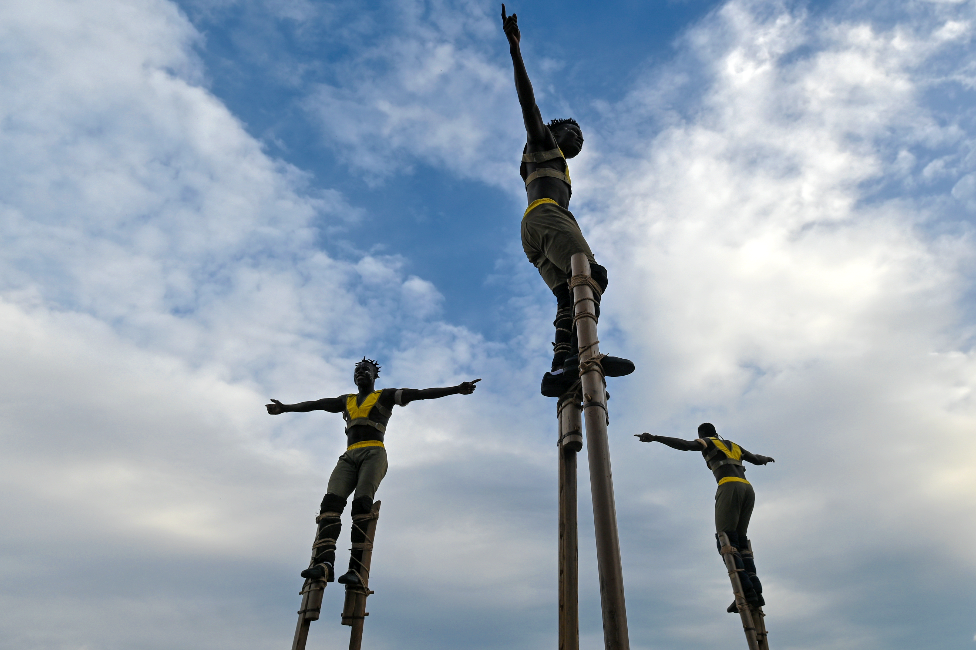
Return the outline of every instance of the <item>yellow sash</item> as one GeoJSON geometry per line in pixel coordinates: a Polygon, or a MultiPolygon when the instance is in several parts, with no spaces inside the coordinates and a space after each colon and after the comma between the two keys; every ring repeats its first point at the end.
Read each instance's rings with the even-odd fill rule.
{"type": "Polygon", "coordinates": [[[752,485],[746,479],[737,477],[725,477],[718,480],[718,485],[720,486],[726,483],[735,482],[740,482],[752,485]]]}
{"type": "Polygon", "coordinates": [[[347,447],[347,451],[360,448],[373,447],[378,447],[385,448],[383,441],[373,440],[368,440],[355,443],[347,447]]]}

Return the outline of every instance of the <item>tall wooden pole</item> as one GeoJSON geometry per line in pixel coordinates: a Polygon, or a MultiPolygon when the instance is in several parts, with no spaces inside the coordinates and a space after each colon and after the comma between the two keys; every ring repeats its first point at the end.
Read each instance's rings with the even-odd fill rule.
{"type": "Polygon", "coordinates": [[[366,540],[359,572],[363,583],[359,586],[353,587],[347,586],[342,616],[342,624],[351,626],[349,650],[361,650],[364,622],[365,616],[369,616],[366,610],[366,598],[374,592],[369,589],[370,571],[373,543],[380,510],[381,502],[377,501],[372,505],[371,517],[366,525],[366,540]]]}
{"type": "Polygon", "coordinates": [[[582,424],[579,392],[574,390],[560,398],[557,408],[559,439],[558,444],[559,474],[559,554],[558,558],[559,596],[559,650],[579,650],[578,579],[578,526],[577,481],[577,453],[582,449],[582,424]]]}
{"type": "Polygon", "coordinates": [[[579,343],[584,415],[594,517],[605,643],[606,650],[629,650],[629,641],[621,563],[607,431],[608,416],[604,376],[592,362],[599,358],[599,353],[593,289],[587,284],[574,281],[577,276],[591,277],[589,263],[584,253],[577,253],[571,258],[575,312],[575,324],[579,343]]]}

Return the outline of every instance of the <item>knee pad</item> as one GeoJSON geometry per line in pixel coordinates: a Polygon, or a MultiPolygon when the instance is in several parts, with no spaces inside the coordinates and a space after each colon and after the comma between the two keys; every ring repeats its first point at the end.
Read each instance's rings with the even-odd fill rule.
{"type": "Polygon", "coordinates": [[[372,497],[364,495],[354,499],[351,504],[351,515],[354,517],[358,515],[367,514],[371,512],[373,501],[372,497]]]}
{"type": "Polygon", "coordinates": [[[324,495],[320,508],[320,513],[333,512],[341,514],[345,507],[348,500],[336,494],[328,493],[324,495]]]}
{"type": "Polygon", "coordinates": [[[592,262],[590,264],[590,273],[593,280],[597,282],[601,289],[600,294],[604,293],[608,285],[608,280],[607,269],[598,263],[592,262]]]}

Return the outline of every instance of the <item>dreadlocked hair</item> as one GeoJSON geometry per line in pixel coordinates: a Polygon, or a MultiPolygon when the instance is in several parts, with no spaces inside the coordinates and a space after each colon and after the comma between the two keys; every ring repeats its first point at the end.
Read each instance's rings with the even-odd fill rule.
{"type": "Polygon", "coordinates": [[[372,366],[375,371],[375,377],[379,377],[380,366],[375,360],[369,359],[365,357],[359,362],[357,362],[356,367],[363,365],[368,365],[372,366]]]}
{"type": "Polygon", "coordinates": [[[576,126],[577,128],[581,128],[574,118],[562,118],[560,119],[554,119],[549,122],[547,126],[551,130],[562,125],[570,124],[576,126]]]}

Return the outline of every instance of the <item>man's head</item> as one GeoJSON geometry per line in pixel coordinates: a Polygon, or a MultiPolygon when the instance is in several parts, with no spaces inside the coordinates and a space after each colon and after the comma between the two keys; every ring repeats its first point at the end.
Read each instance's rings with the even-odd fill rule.
{"type": "Polygon", "coordinates": [[[371,388],[375,381],[378,377],[380,368],[376,361],[365,358],[356,364],[354,372],[354,381],[359,388],[371,388]]]}
{"type": "Polygon", "coordinates": [[[704,423],[698,426],[698,433],[700,438],[715,437],[717,436],[717,432],[713,424],[709,423],[704,423]]]}
{"type": "Polygon", "coordinates": [[[550,122],[548,127],[554,138],[558,147],[561,149],[566,158],[572,158],[580,153],[584,141],[581,130],[577,122],[571,118],[555,119],[550,122]]]}

